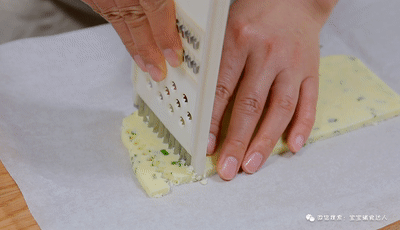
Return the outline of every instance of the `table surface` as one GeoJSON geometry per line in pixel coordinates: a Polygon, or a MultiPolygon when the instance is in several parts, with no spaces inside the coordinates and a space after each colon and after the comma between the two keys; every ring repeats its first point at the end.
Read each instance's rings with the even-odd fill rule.
{"type": "Polygon", "coordinates": [[[28,208],[24,198],[19,188],[13,179],[5,168],[2,162],[0,160],[0,229],[6,229],[10,230],[17,229],[27,229],[31,230],[40,229],[37,223],[31,214],[28,208]]]}

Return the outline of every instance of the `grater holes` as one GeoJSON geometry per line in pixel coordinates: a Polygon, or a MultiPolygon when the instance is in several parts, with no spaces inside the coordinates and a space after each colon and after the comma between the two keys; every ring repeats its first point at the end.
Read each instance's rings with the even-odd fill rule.
{"type": "Polygon", "coordinates": [[[188,103],[188,99],[186,95],[187,94],[183,94],[183,101],[186,103],[188,103]]]}
{"type": "Polygon", "coordinates": [[[148,79],[147,80],[148,85],[147,85],[149,89],[153,88],[152,82],[148,79]]]}
{"type": "Polygon", "coordinates": [[[200,67],[198,63],[194,60],[194,57],[189,54],[190,53],[184,52],[183,59],[183,60],[186,64],[188,68],[192,70],[194,74],[198,74],[200,69],[200,67]]]}
{"type": "Polygon", "coordinates": [[[172,104],[169,104],[169,110],[171,114],[175,111],[174,110],[172,104]]]}
{"type": "Polygon", "coordinates": [[[177,90],[177,87],[175,82],[173,80],[172,83],[172,88],[173,90],[177,90]]]}
{"type": "Polygon", "coordinates": [[[185,33],[184,36],[185,39],[186,37],[187,42],[190,43],[191,32],[188,30],[187,30],[183,33],[185,33]]]}
{"type": "Polygon", "coordinates": [[[181,103],[180,103],[179,99],[176,99],[176,105],[179,109],[181,107],[181,103]]]}
{"type": "Polygon", "coordinates": [[[190,112],[188,110],[187,115],[188,120],[192,120],[192,116],[190,112]]]}
{"type": "Polygon", "coordinates": [[[185,125],[185,121],[182,116],[181,118],[180,116],[180,122],[179,122],[181,126],[184,126],[185,125]]]}
{"type": "Polygon", "coordinates": [[[168,97],[170,95],[170,91],[169,91],[168,87],[165,87],[165,92],[168,97]]]}
{"type": "Polygon", "coordinates": [[[184,60],[190,69],[190,64],[192,60],[191,56],[188,55],[190,54],[185,54],[184,56],[184,60]]]}
{"type": "Polygon", "coordinates": [[[197,64],[195,65],[194,65],[193,69],[193,73],[198,74],[199,72],[199,68],[200,68],[197,64]]]}
{"type": "Polygon", "coordinates": [[[159,92],[159,100],[162,101],[163,100],[163,96],[161,92],[159,92]]]}
{"type": "Polygon", "coordinates": [[[194,37],[192,44],[193,44],[193,48],[196,50],[198,50],[200,45],[200,42],[195,38],[194,37]]]}
{"type": "Polygon", "coordinates": [[[185,34],[186,35],[188,30],[187,29],[184,25],[180,25],[179,28],[179,30],[181,33],[182,38],[185,38],[185,34]]]}
{"type": "Polygon", "coordinates": [[[193,49],[198,50],[200,45],[199,38],[195,35],[191,29],[182,24],[181,24],[180,20],[176,19],[176,26],[179,34],[180,32],[182,37],[182,38],[186,39],[187,43],[193,46],[193,49]]]}

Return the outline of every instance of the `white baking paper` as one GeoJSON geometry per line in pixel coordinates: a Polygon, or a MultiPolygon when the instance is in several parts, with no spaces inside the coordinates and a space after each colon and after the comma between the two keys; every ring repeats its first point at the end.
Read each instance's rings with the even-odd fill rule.
{"type": "MultiPolygon", "coordinates": [[[[133,112],[132,85],[130,78],[131,59],[110,25],[106,25],[55,36],[29,39],[12,42],[0,46],[0,158],[20,188],[35,219],[43,230],[68,229],[377,229],[400,219],[400,152],[398,146],[400,139],[400,117],[394,118],[375,126],[368,127],[307,146],[296,155],[271,156],[262,169],[254,175],[239,174],[233,181],[225,182],[217,176],[210,177],[206,186],[197,183],[175,187],[170,195],[160,199],[152,199],[147,196],[134,177],[127,153],[120,140],[120,130],[122,118],[133,112]],[[384,220],[361,220],[366,215],[384,220]],[[307,213],[315,218],[314,222],[306,219],[307,213]]],[[[396,0],[344,0],[339,2],[333,14],[321,33],[321,55],[342,54],[355,55],[398,93],[400,93],[400,27],[397,19],[400,12],[400,2],[396,0]]]]}

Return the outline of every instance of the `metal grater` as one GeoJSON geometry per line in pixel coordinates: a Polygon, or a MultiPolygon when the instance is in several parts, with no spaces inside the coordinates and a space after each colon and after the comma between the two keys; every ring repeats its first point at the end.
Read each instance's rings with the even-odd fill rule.
{"type": "Polygon", "coordinates": [[[179,154],[181,159],[185,161],[185,165],[192,165],[197,174],[203,175],[205,170],[207,146],[215,93],[228,13],[231,0],[175,0],[177,23],[177,27],[182,38],[182,43],[184,51],[184,61],[180,67],[173,68],[167,64],[168,72],[166,79],[161,82],[156,82],[152,80],[149,74],[144,72],[134,63],[132,77],[135,89],[135,103],[139,110],[138,113],[154,132],[158,132],[158,137],[163,138],[164,143],[168,143],[170,148],[174,148],[174,154],[179,154]]]}

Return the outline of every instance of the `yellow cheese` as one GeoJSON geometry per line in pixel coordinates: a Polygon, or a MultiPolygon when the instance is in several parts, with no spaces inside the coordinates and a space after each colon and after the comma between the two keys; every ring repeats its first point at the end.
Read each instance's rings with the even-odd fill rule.
{"type": "MultiPolygon", "coordinates": [[[[170,185],[177,185],[202,180],[204,176],[196,175],[191,166],[186,166],[182,160],[179,160],[179,155],[175,155],[173,149],[169,149],[167,144],[163,143],[161,138],[157,138],[157,133],[154,133],[152,128],[148,128],[142,117],[138,116],[136,112],[123,119],[123,125],[121,133],[121,138],[124,145],[129,151],[132,168],[139,182],[146,192],[151,197],[160,197],[166,194],[170,191],[170,185]]],[[[216,173],[215,166],[216,156],[207,158],[207,167],[205,177],[211,176],[216,173]]]]}
{"type": "MultiPolygon", "coordinates": [[[[320,75],[319,94],[317,108],[316,120],[307,143],[310,143],[348,132],[399,115],[400,113],[400,96],[395,92],[371,71],[358,59],[354,57],[342,55],[321,58],[319,71],[320,75]]],[[[273,150],[273,154],[277,154],[288,151],[288,147],[281,138],[273,150]]]]}
{"type": "Polygon", "coordinates": [[[146,192],[150,197],[160,197],[166,194],[170,191],[170,187],[165,179],[161,178],[162,173],[158,172],[157,172],[155,168],[147,164],[141,164],[136,168],[135,173],[137,178],[140,183],[146,192]]]}
{"type": "Polygon", "coordinates": [[[135,111],[135,113],[127,117],[123,120],[123,126],[121,134],[122,142],[129,151],[132,167],[139,182],[146,192],[151,197],[160,197],[166,194],[170,191],[170,183],[176,184],[187,183],[194,180],[195,175],[191,167],[184,165],[184,162],[179,160],[179,155],[174,155],[173,150],[169,149],[167,144],[163,143],[161,139],[157,137],[157,133],[154,133],[151,128],[148,128],[146,123],[144,123],[142,118],[135,111]]]}
{"type": "MultiPolygon", "coordinates": [[[[313,129],[307,142],[308,143],[338,135],[400,114],[400,97],[356,58],[341,55],[322,58],[320,62],[320,80],[316,119],[313,129]]],[[[183,161],[179,161],[179,156],[173,154],[173,149],[168,149],[168,145],[163,143],[161,138],[158,138],[136,112],[123,120],[123,126],[121,137],[123,143],[129,151],[133,169],[141,185],[150,197],[161,197],[169,192],[171,183],[175,185],[201,180],[205,184],[204,178],[216,173],[215,165],[218,157],[218,153],[211,157],[207,157],[206,174],[202,176],[196,175],[191,166],[185,166],[183,161]]],[[[281,137],[271,154],[287,152],[288,148],[281,137]]]]}

